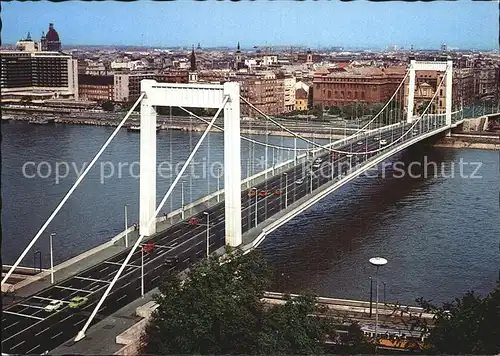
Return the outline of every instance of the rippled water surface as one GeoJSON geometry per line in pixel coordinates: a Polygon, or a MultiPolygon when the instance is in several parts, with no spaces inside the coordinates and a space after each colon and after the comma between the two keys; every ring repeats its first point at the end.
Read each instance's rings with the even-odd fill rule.
{"type": "MultiPolygon", "coordinates": [[[[360,177],[329,196],[268,237],[260,247],[275,271],[274,289],[292,292],[309,292],[342,298],[369,299],[369,276],[375,272],[368,259],[379,254],[390,262],[380,270],[381,282],[385,282],[387,299],[410,303],[419,296],[441,301],[448,300],[470,289],[486,294],[494,285],[500,269],[499,156],[497,151],[441,149],[420,144],[393,158],[391,162],[400,161],[406,168],[412,161],[421,161],[424,157],[438,165],[437,176],[429,165],[427,178],[394,177],[399,173],[390,166],[371,173],[372,177],[360,177]],[[460,177],[460,160],[481,163],[475,179],[460,177]]],[[[5,263],[12,263],[36,233],[77,177],[76,169],[81,171],[83,162],[89,162],[113,129],[99,127],[51,125],[29,125],[25,123],[2,124],[2,256],[5,263]],[[39,171],[46,176],[49,164],[52,171],[48,178],[23,178],[22,166],[28,161],[49,163],[39,171]],[[74,162],[67,177],[56,184],[54,172],[57,162],[74,162]]],[[[122,131],[68,202],[36,245],[42,251],[44,263],[48,266],[48,234],[52,231],[57,233],[55,244],[55,262],[62,261],[106,241],[124,228],[124,204],[129,206],[129,222],[138,221],[138,165],[129,166],[139,159],[139,134],[122,131]]],[[[204,166],[215,173],[222,158],[222,134],[211,134],[197,155],[193,178],[185,177],[185,199],[189,202],[217,188],[217,178],[204,176],[204,166]]],[[[202,133],[162,132],[158,134],[158,162],[178,162],[186,159],[202,133]]],[[[256,147],[253,153],[248,144],[242,143],[242,176],[262,169],[258,164],[265,155],[265,149],[256,147]]],[[[260,140],[293,147],[292,139],[260,136],[260,140]]],[[[163,210],[167,211],[180,205],[181,191],[180,186],[163,210]]],[[[158,202],[169,187],[170,178],[158,178],[158,202]]],[[[462,176],[470,176],[476,168],[470,164],[463,167],[462,176]]],[[[33,265],[33,256],[30,251],[23,264],[33,265]]],[[[268,160],[279,159],[278,154],[268,150],[268,160]]],[[[29,166],[26,173],[34,174],[33,166],[29,166]]],[[[292,157],[289,153],[284,153],[280,159],[292,157]]],[[[412,167],[415,176],[419,172],[418,167],[412,167]]],[[[60,163],[60,172],[65,173],[65,167],[60,163]]]]}

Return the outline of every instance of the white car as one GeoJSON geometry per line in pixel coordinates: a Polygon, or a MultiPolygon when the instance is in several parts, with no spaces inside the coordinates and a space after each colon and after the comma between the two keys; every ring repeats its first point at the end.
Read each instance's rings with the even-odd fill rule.
{"type": "Polygon", "coordinates": [[[63,305],[63,302],[59,300],[52,300],[44,309],[45,311],[50,312],[56,311],[58,309],[63,305]]]}
{"type": "Polygon", "coordinates": [[[319,163],[314,163],[312,166],[313,169],[321,168],[320,167],[321,164],[319,163]]]}
{"type": "Polygon", "coordinates": [[[387,143],[387,141],[385,140],[380,140],[380,145],[386,145],[387,143]]]}
{"type": "Polygon", "coordinates": [[[357,142],[357,145],[362,145],[363,143],[364,142],[361,141],[357,142]]]}
{"type": "Polygon", "coordinates": [[[303,180],[305,179],[301,178],[297,180],[296,183],[297,184],[299,185],[303,183],[305,181],[303,180]]]}
{"type": "Polygon", "coordinates": [[[374,136],[374,141],[379,141],[380,139],[380,137],[376,136],[375,138],[374,136]]]}

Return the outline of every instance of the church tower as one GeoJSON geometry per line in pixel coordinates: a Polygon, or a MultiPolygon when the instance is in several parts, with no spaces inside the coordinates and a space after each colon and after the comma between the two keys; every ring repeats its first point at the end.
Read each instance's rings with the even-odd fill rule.
{"type": "Polygon", "coordinates": [[[242,60],[240,48],[240,44],[238,41],[237,48],[235,55],[235,69],[237,70],[241,68],[241,64],[242,60]]]}
{"type": "Polygon", "coordinates": [[[198,76],[196,62],[196,58],[194,49],[194,45],[193,45],[191,54],[190,59],[190,64],[189,79],[189,83],[194,83],[198,81],[198,76]]]}

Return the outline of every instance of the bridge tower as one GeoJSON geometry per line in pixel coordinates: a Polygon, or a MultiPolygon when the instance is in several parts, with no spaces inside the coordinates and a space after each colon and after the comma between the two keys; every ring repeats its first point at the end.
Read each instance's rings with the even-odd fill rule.
{"type": "Polygon", "coordinates": [[[240,132],[240,83],[228,82],[222,85],[206,84],[185,84],[159,83],[154,80],[141,80],[141,92],[145,94],[141,102],[140,123],[141,128],[140,137],[140,198],[139,209],[140,216],[139,227],[141,235],[150,236],[156,232],[156,224],[147,225],[155,214],[156,202],[156,106],[177,106],[187,108],[198,107],[219,109],[224,103],[225,97],[229,98],[224,107],[224,185],[225,207],[225,234],[226,244],[233,246],[238,246],[242,244],[241,212],[241,155],[240,132]]]}
{"type": "Polygon", "coordinates": [[[413,59],[410,60],[409,75],[409,82],[407,100],[407,122],[412,124],[414,116],[414,105],[415,83],[415,72],[419,70],[432,71],[445,72],[445,121],[447,126],[451,126],[452,122],[451,118],[452,106],[452,68],[453,70],[452,60],[448,59],[447,61],[417,61],[413,59]]]}

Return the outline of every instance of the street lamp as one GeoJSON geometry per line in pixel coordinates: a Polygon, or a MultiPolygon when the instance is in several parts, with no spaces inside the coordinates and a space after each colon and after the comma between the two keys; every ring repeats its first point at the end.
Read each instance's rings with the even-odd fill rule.
{"type": "Polygon", "coordinates": [[[144,298],[144,248],[145,247],[141,246],[141,297],[144,298]]]}
{"type": "Polygon", "coordinates": [[[217,181],[217,202],[220,202],[220,192],[219,194],[220,188],[220,173],[221,169],[219,168],[218,168],[217,181]]]}
{"type": "Polygon", "coordinates": [[[128,219],[127,208],[127,204],[125,204],[125,247],[128,248],[128,219]]]}
{"type": "Polygon", "coordinates": [[[208,212],[204,212],[204,216],[205,214],[207,218],[207,223],[206,228],[207,226],[206,233],[206,256],[209,257],[209,245],[210,223],[209,213],[208,212]]]}
{"type": "Polygon", "coordinates": [[[257,188],[253,188],[253,189],[255,192],[255,226],[257,226],[258,222],[258,192],[257,188]]]}
{"type": "Polygon", "coordinates": [[[285,210],[287,207],[287,199],[288,201],[287,197],[288,187],[287,178],[288,174],[286,172],[282,174],[285,176],[285,210]]]}
{"type": "Polygon", "coordinates": [[[181,184],[181,217],[184,221],[185,216],[184,218],[184,181],[182,181],[181,184]]]}
{"type": "Polygon", "coordinates": [[[375,257],[368,260],[372,265],[376,266],[376,314],[375,335],[375,340],[377,343],[378,334],[377,336],[378,326],[378,310],[379,290],[379,278],[378,273],[379,267],[383,266],[383,265],[387,264],[388,261],[384,258],[379,257],[375,257]]]}
{"type": "Polygon", "coordinates": [[[53,236],[55,236],[55,233],[51,233],[49,237],[50,253],[51,272],[51,284],[54,284],[54,274],[53,257],[53,236]]]}

